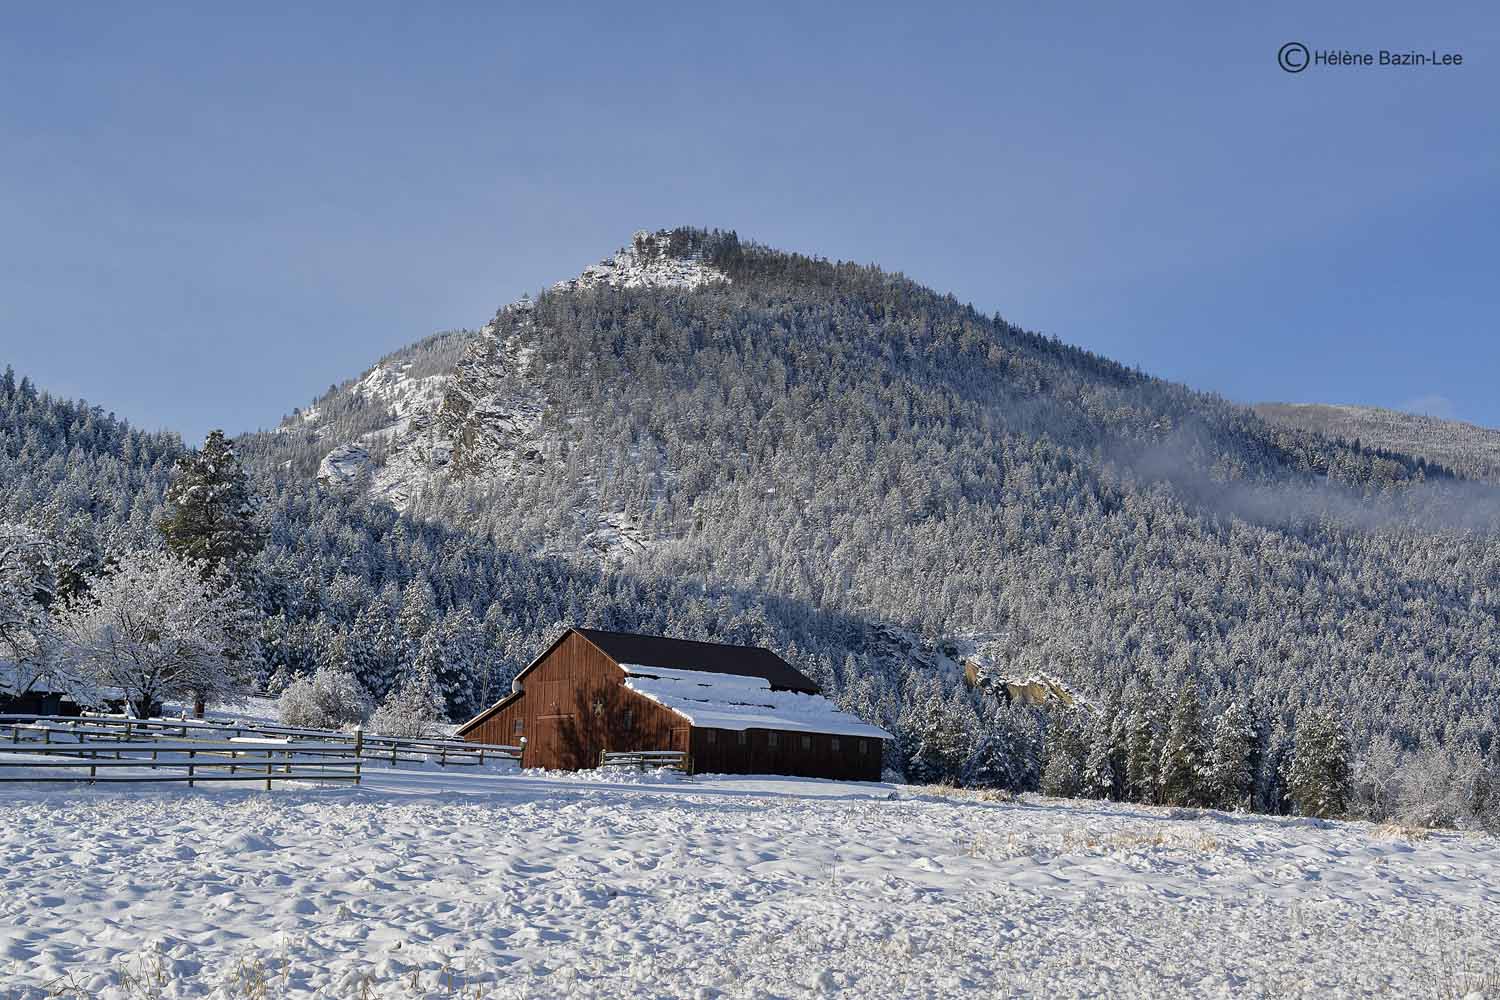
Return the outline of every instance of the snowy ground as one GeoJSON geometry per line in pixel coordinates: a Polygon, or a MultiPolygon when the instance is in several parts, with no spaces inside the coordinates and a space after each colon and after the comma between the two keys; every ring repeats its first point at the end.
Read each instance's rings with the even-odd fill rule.
{"type": "Polygon", "coordinates": [[[768,778],[720,778],[375,771],[360,790],[0,790],[0,998],[41,997],[60,977],[81,996],[610,997],[1400,996],[1499,995],[1485,978],[1500,973],[1500,846],[1486,838],[1436,833],[1413,839],[1367,827],[1026,799],[1012,803],[870,785],[768,778]]]}

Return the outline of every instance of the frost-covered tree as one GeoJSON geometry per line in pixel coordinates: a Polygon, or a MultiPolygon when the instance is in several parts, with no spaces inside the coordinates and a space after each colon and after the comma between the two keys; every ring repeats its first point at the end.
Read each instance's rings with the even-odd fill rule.
{"type": "Polygon", "coordinates": [[[209,434],[202,448],[179,459],[165,495],[167,511],[159,527],[169,549],[179,556],[195,561],[209,572],[224,569],[230,577],[237,577],[264,542],[264,531],[256,520],[257,501],[251,490],[248,477],[222,431],[216,429],[209,434]]]}
{"type": "Polygon", "coordinates": [[[1043,793],[1060,797],[1075,797],[1081,794],[1084,787],[1084,768],[1087,752],[1087,721],[1081,708],[1061,712],[1052,721],[1046,732],[1040,788],[1043,793]]]}
{"type": "Polygon", "coordinates": [[[1299,814],[1320,818],[1338,817],[1346,812],[1350,790],[1350,754],[1347,736],[1339,719],[1329,711],[1309,709],[1299,714],[1286,779],[1288,794],[1299,814]]]}
{"type": "Polygon", "coordinates": [[[15,663],[26,661],[33,656],[49,629],[46,603],[52,592],[52,581],[46,567],[47,540],[38,532],[23,525],[0,522],[0,655],[15,663]]]}
{"type": "Polygon", "coordinates": [[[1111,797],[1116,783],[1113,763],[1112,722],[1100,715],[1090,719],[1084,731],[1085,750],[1079,791],[1084,797],[1092,799],[1106,799],[1111,797]]]}
{"type": "Polygon", "coordinates": [[[340,729],[346,726],[363,723],[371,714],[371,700],[351,671],[334,667],[318,669],[312,676],[299,678],[287,686],[278,699],[278,714],[281,722],[288,726],[319,729],[340,729]]]}
{"type": "Polygon", "coordinates": [[[1487,759],[1474,742],[1445,745],[1430,741],[1402,760],[1395,775],[1396,795],[1394,815],[1404,822],[1431,827],[1476,828],[1494,831],[1500,827],[1500,768],[1493,756],[1487,759]]]}
{"type": "Polygon", "coordinates": [[[67,603],[57,617],[57,628],[67,656],[100,687],[118,689],[137,716],[149,715],[166,698],[201,696],[211,703],[231,703],[248,691],[259,665],[252,636],[253,620],[242,594],[222,569],[205,574],[201,565],[161,550],[137,550],[121,555],[108,575],[93,580],[86,594],[67,603]]]}
{"type": "Polygon", "coordinates": [[[1388,734],[1378,734],[1372,738],[1358,758],[1352,772],[1351,812],[1364,818],[1377,821],[1394,817],[1401,807],[1403,755],[1400,748],[1388,734]]]}
{"type": "Polygon", "coordinates": [[[903,709],[896,732],[905,757],[905,772],[909,780],[919,783],[958,782],[974,749],[976,721],[973,712],[958,691],[949,697],[935,681],[914,685],[915,698],[903,709]]]}
{"type": "Polygon", "coordinates": [[[1143,696],[1129,704],[1126,713],[1128,719],[1126,755],[1126,787],[1128,800],[1148,804],[1156,802],[1160,788],[1160,762],[1156,752],[1157,732],[1161,725],[1158,709],[1143,696]]]}
{"type": "Polygon", "coordinates": [[[1256,736],[1253,720],[1247,708],[1235,700],[1214,721],[1204,776],[1205,797],[1208,804],[1221,809],[1240,810],[1249,808],[1254,786],[1253,758],[1256,736]]]}
{"type": "Polygon", "coordinates": [[[419,663],[379,706],[370,718],[370,730],[382,735],[412,738],[430,737],[439,734],[443,716],[442,698],[433,675],[419,663]]]}
{"type": "Polygon", "coordinates": [[[1205,742],[1203,736],[1200,704],[1196,684],[1188,681],[1180,687],[1167,730],[1167,736],[1161,755],[1159,780],[1162,801],[1169,805],[1185,806],[1202,804],[1204,785],[1203,774],[1206,762],[1205,742]]]}

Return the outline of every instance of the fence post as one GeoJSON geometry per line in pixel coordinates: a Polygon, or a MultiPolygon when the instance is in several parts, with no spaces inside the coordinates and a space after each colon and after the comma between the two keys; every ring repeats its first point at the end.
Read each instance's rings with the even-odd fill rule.
{"type": "Polygon", "coordinates": [[[357,726],[354,735],[354,755],[357,761],[362,755],[364,735],[362,726],[357,726]]]}
{"type": "Polygon", "coordinates": [[[354,783],[358,786],[361,782],[361,761],[357,755],[354,762],[354,783]]]}
{"type": "Polygon", "coordinates": [[[440,749],[440,767],[446,767],[446,756],[447,748],[445,746],[440,749]]]}
{"type": "Polygon", "coordinates": [[[266,789],[268,792],[272,790],[273,758],[273,751],[266,749],[266,789]]]}
{"type": "Polygon", "coordinates": [[[194,787],[194,765],[195,751],[190,749],[188,752],[189,759],[188,770],[188,788],[194,787]]]}

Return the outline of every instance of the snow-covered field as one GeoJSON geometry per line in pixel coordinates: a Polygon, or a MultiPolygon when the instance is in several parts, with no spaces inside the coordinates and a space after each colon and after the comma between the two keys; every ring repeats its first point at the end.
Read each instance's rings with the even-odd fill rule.
{"type": "Polygon", "coordinates": [[[1015,803],[881,786],[768,778],[503,774],[374,771],[360,790],[0,790],[0,998],[41,997],[69,985],[67,996],[588,997],[857,997],[1494,996],[1500,961],[1500,854],[1493,839],[1444,833],[1410,837],[1369,827],[1028,799],[1015,803]]]}

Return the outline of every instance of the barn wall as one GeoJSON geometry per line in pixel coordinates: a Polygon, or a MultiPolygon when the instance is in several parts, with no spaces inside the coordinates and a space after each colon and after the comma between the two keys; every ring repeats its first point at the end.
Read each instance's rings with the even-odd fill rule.
{"type": "Polygon", "coordinates": [[[523,694],[465,734],[467,740],[512,745],[527,737],[523,766],[565,769],[596,767],[602,750],[661,749],[688,750],[690,730],[685,719],[623,687],[624,673],[612,660],[577,633],[570,633],[522,678],[523,694]]]}
{"type": "Polygon", "coordinates": [[[775,747],[771,746],[771,730],[736,731],[693,728],[690,749],[695,771],[702,773],[780,774],[848,780],[878,781],[881,776],[882,741],[878,739],[776,731],[775,747]]]}

